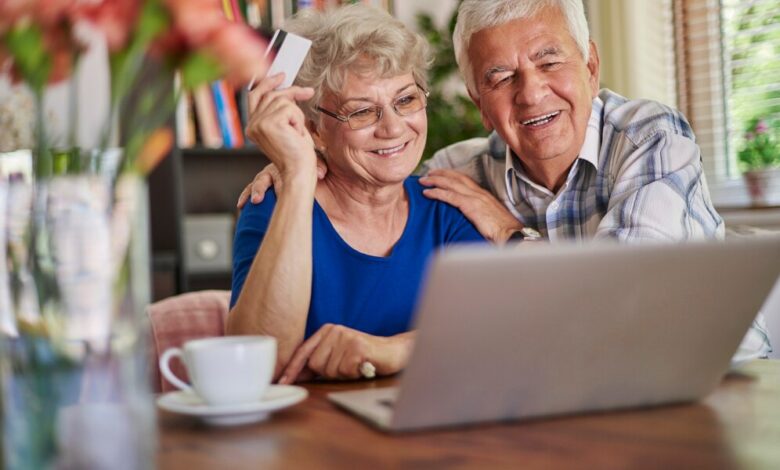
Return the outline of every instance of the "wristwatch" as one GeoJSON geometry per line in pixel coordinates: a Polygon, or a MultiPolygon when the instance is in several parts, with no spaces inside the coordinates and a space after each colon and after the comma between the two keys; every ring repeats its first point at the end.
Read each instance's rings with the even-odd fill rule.
{"type": "Polygon", "coordinates": [[[524,227],[521,229],[517,230],[510,235],[507,241],[515,242],[528,241],[537,241],[541,239],[542,235],[536,230],[532,228],[528,227],[524,227]]]}

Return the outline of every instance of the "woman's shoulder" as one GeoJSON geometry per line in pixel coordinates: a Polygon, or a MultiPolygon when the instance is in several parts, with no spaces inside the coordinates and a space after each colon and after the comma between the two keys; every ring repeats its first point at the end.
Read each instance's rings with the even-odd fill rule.
{"type": "Polygon", "coordinates": [[[427,188],[419,182],[420,176],[413,175],[406,178],[404,182],[404,186],[407,191],[410,198],[421,199],[432,201],[424,197],[423,191],[427,188]]]}
{"type": "Polygon", "coordinates": [[[444,236],[443,242],[482,240],[481,236],[474,226],[462,213],[459,209],[444,202],[428,198],[422,193],[427,187],[421,184],[418,176],[411,176],[404,182],[409,196],[411,209],[410,218],[411,222],[419,227],[423,227],[427,230],[431,230],[444,236]]]}
{"type": "Polygon", "coordinates": [[[273,188],[267,190],[262,201],[256,204],[248,201],[241,210],[240,216],[240,220],[247,221],[258,219],[268,219],[273,212],[277,199],[273,188]]]}
{"type": "Polygon", "coordinates": [[[424,194],[424,190],[429,188],[423,185],[419,182],[420,176],[411,176],[406,179],[404,184],[412,206],[414,207],[418,217],[428,218],[432,212],[433,213],[449,218],[453,217],[458,218],[463,217],[460,211],[456,208],[444,202],[428,198],[424,194]]]}

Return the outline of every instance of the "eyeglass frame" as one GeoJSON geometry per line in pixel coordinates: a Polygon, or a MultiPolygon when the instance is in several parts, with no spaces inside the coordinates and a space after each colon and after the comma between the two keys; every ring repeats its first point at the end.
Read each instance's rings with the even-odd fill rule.
{"type": "MultiPolygon", "coordinates": [[[[374,105],[358,109],[346,115],[338,114],[323,108],[318,105],[315,108],[317,111],[342,122],[347,123],[351,130],[359,130],[367,128],[381,121],[381,120],[384,115],[385,106],[374,105]],[[353,128],[349,121],[350,117],[355,114],[366,110],[371,107],[375,107],[379,109],[379,113],[375,122],[358,128],[353,128]]],[[[420,85],[416,83],[416,87],[422,91],[426,101],[423,107],[407,115],[403,115],[398,112],[395,106],[395,99],[391,104],[393,111],[399,116],[404,117],[426,109],[428,104],[427,99],[431,93],[420,85]]]]}

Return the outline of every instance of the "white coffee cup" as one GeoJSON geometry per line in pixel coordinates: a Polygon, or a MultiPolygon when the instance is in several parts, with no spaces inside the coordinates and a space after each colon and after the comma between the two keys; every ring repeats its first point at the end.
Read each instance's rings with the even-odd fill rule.
{"type": "Polygon", "coordinates": [[[182,348],[170,348],[163,353],[159,360],[160,369],[164,377],[171,383],[182,390],[194,392],[210,405],[223,405],[252,402],[260,400],[271,381],[275,367],[277,346],[275,338],[268,336],[228,336],[187,341],[182,348]],[[186,368],[192,385],[189,385],[174,375],[169,366],[169,361],[176,356],[180,357],[186,368]]]}

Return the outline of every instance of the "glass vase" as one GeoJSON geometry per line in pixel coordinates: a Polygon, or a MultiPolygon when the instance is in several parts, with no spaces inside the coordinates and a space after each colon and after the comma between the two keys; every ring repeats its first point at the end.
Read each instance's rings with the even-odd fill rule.
{"type": "Polygon", "coordinates": [[[98,173],[54,176],[32,186],[21,182],[6,185],[5,193],[6,237],[9,290],[14,321],[3,329],[2,384],[4,438],[3,467],[11,469],[85,469],[94,468],[133,469],[153,467],[156,438],[155,411],[149,383],[146,328],[144,310],[149,301],[149,275],[147,193],[143,178],[126,174],[115,180],[98,173]]]}

